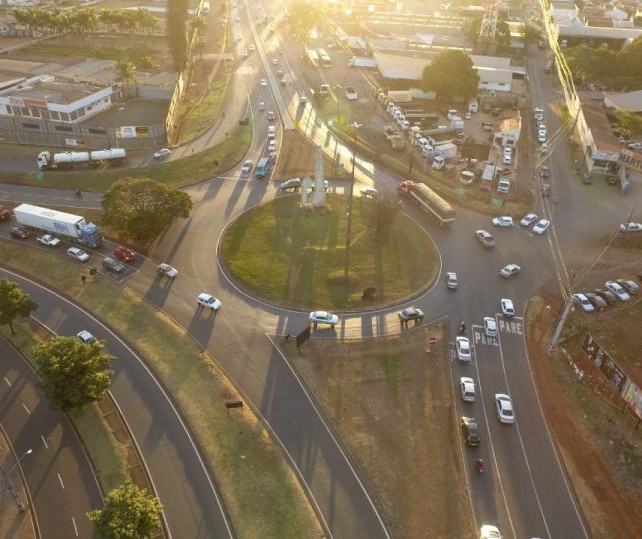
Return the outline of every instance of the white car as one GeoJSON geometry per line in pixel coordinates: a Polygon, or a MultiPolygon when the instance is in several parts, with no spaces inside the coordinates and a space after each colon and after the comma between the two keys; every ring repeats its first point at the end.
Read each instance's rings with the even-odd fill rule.
{"type": "Polygon", "coordinates": [[[61,241],[60,239],[54,236],[49,234],[45,234],[45,235],[38,237],[36,237],[36,240],[43,245],[52,247],[56,247],[60,245],[61,241]]]}
{"type": "Polygon", "coordinates": [[[316,325],[317,324],[328,324],[333,328],[339,321],[339,317],[336,315],[326,311],[315,311],[310,313],[309,317],[309,321],[316,325]]]}
{"type": "Polygon", "coordinates": [[[253,167],[253,162],[250,160],[246,160],[243,164],[241,170],[241,174],[244,175],[249,175],[253,167]]]}
{"type": "Polygon", "coordinates": [[[446,275],[446,280],[447,288],[450,289],[457,289],[458,287],[458,281],[457,274],[454,272],[447,272],[446,275]]]}
{"type": "Polygon", "coordinates": [[[495,244],[495,240],[493,236],[488,232],[484,230],[475,230],[475,237],[481,242],[484,247],[488,248],[492,248],[495,244]]]}
{"type": "Polygon", "coordinates": [[[503,394],[495,394],[496,411],[499,419],[501,423],[511,424],[515,422],[515,416],[512,401],[509,395],[503,394]]]}
{"type": "Polygon", "coordinates": [[[261,79],[260,82],[260,86],[265,87],[267,87],[268,83],[267,85],[267,80],[265,79],[261,79]]]}
{"type": "Polygon", "coordinates": [[[476,397],[475,392],[475,385],[473,379],[469,377],[460,377],[460,387],[462,400],[466,402],[474,402],[476,397]]]}
{"type": "Polygon", "coordinates": [[[171,154],[171,150],[167,148],[163,148],[153,153],[153,157],[156,159],[163,159],[167,158],[171,154]]]}
{"type": "Polygon", "coordinates": [[[377,197],[378,193],[378,191],[374,188],[364,188],[360,190],[360,192],[361,196],[365,198],[371,198],[373,199],[377,197]]]}
{"type": "Polygon", "coordinates": [[[157,268],[157,272],[161,274],[170,278],[174,278],[178,275],[178,271],[173,267],[170,265],[165,263],[161,263],[157,268]]]}
{"type": "Polygon", "coordinates": [[[622,286],[618,283],[614,281],[607,281],[604,286],[610,291],[621,301],[630,301],[630,296],[622,286]]]}
{"type": "Polygon", "coordinates": [[[78,331],[77,336],[82,342],[86,344],[90,344],[96,342],[97,342],[97,340],[90,332],[86,330],[83,330],[79,332],[78,331]]]}
{"type": "Polygon", "coordinates": [[[548,146],[547,142],[543,142],[540,148],[540,153],[543,154],[543,155],[548,153],[548,146]]]}
{"type": "Polygon", "coordinates": [[[521,226],[528,227],[530,226],[537,221],[538,217],[538,215],[534,213],[530,213],[525,216],[525,217],[521,219],[520,224],[521,226]]]}
{"type": "Polygon", "coordinates": [[[503,156],[502,160],[503,164],[511,164],[512,160],[512,148],[508,147],[505,147],[503,152],[503,156]]]}
{"type": "Polygon", "coordinates": [[[547,137],[547,133],[545,129],[540,129],[538,132],[538,142],[542,143],[546,142],[547,137]]]}
{"type": "Polygon", "coordinates": [[[456,346],[457,358],[462,361],[471,361],[471,352],[470,343],[468,338],[459,335],[456,339],[456,346]]]}
{"type": "Polygon", "coordinates": [[[517,274],[521,271],[521,267],[515,264],[509,264],[505,266],[500,270],[500,275],[505,278],[510,278],[517,274]]]}
{"type": "Polygon", "coordinates": [[[497,337],[497,328],[496,321],[494,317],[484,317],[483,322],[484,334],[489,337],[497,337]]]}
{"type": "Polygon", "coordinates": [[[504,298],[500,300],[500,305],[503,315],[511,317],[515,315],[515,311],[514,306],[512,300],[507,298],[504,298]]]}
{"type": "Polygon", "coordinates": [[[493,525],[487,524],[483,524],[480,530],[480,539],[502,539],[501,533],[497,527],[493,525]]]}
{"type": "Polygon", "coordinates": [[[540,235],[544,234],[549,227],[550,225],[550,221],[546,219],[540,219],[537,223],[532,229],[532,233],[540,235]]]}
{"type": "Polygon", "coordinates": [[[642,223],[641,223],[627,222],[629,223],[621,224],[619,227],[620,232],[638,232],[642,231],[642,223]]]}
{"type": "Polygon", "coordinates": [[[67,251],[67,255],[75,260],[79,261],[83,263],[89,261],[90,255],[81,249],[74,247],[70,247],[67,251]]]}
{"type": "Polygon", "coordinates": [[[277,144],[276,140],[273,139],[269,141],[268,146],[268,151],[271,152],[275,152],[277,148],[277,144]]]}
{"type": "Polygon", "coordinates": [[[278,58],[273,58],[271,62],[273,65],[277,65],[279,62],[278,58]]]}
{"type": "Polygon", "coordinates": [[[216,312],[222,305],[221,301],[209,294],[205,293],[200,293],[197,297],[197,306],[211,309],[216,312]]]}
{"type": "Polygon", "coordinates": [[[293,191],[297,191],[301,186],[301,178],[294,178],[285,181],[281,183],[279,187],[280,191],[284,192],[292,190],[293,191]]]}
{"type": "Polygon", "coordinates": [[[513,225],[513,221],[512,217],[508,216],[500,216],[492,219],[492,224],[498,227],[512,227],[513,225]]]}
{"type": "Polygon", "coordinates": [[[642,143],[640,142],[633,142],[635,143],[630,143],[628,144],[628,148],[638,151],[642,150],[642,143]]]}
{"type": "Polygon", "coordinates": [[[345,93],[347,100],[357,100],[358,98],[358,94],[355,88],[348,86],[345,89],[345,93]]]}
{"type": "Polygon", "coordinates": [[[581,293],[573,294],[573,300],[577,305],[581,307],[584,312],[594,312],[595,309],[593,305],[589,300],[586,295],[581,293]]]}

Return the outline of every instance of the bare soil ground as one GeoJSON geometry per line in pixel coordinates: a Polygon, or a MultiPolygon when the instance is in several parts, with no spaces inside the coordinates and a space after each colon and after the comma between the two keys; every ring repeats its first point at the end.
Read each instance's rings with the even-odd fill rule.
{"type": "Polygon", "coordinates": [[[302,377],[332,426],[339,434],[383,512],[393,536],[399,538],[422,538],[430,530],[430,536],[437,538],[471,537],[475,535],[471,506],[465,487],[466,481],[460,456],[460,448],[447,353],[449,347],[437,345],[433,353],[426,353],[427,336],[436,336],[441,344],[447,341],[443,322],[429,326],[419,326],[394,336],[349,342],[314,340],[297,352],[294,343],[284,345],[292,364],[302,377]]]}

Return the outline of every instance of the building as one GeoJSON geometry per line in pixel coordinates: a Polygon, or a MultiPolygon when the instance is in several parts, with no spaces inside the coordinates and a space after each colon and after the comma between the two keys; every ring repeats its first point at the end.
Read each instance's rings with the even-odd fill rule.
{"type": "Polygon", "coordinates": [[[492,132],[494,143],[502,147],[508,146],[516,148],[517,147],[521,131],[521,117],[518,115],[498,120],[494,123],[492,132]]]}
{"type": "Polygon", "coordinates": [[[635,113],[642,113],[642,90],[623,93],[610,93],[605,95],[604,100],[604,106],[608,109],[629,111],[635,113]]]}

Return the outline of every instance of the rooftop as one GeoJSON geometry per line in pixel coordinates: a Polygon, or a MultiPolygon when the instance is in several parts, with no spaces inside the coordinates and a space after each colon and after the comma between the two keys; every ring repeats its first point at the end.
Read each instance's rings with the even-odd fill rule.
{"type": "Polygon", "coordinates": [[[610,108],[626,110],[633,112],[642,112],[642,90],[635,91],[624,93],[613,93],[605,94],[604,103],[607,108],[610,108]]]}
{"type": "Polygon", "coordinates": [[[104,86],[86,84],[80,85],[71,83],[52,81],[46,82],[36,82],[20,88],[17,87],[3,93],[4,96],[10,97],[40,99],[51,103],[64,104],[72,103],[96,92],[104,88],[104,86]]]}
{"type": "Polygon", "coordinates": [[[585,120],[593,138],[596,150],[606,152],[619,153],[621,149],[619,142],[613,133],[605,110],[600,102],[581,100],[581,107],[585,120]]]}
{"type": "Polygon", "coordinates": [[[616,28],[585,26],[578,26],[571,25],[567,26],[559,26],[559,33],[560,37],[589,37],[598,38],[619,39],[623,40],[634,39],[642,35],[642,28],[616,28]]]}

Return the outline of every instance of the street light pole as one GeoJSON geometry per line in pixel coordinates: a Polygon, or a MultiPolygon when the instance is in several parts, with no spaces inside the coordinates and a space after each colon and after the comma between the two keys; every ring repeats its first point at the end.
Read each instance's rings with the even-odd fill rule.
{"type": "Polygon", "coordinates": [[[22,460],[29,454],[33,453],[33,449],[29,449],[20,457],[10,470],[6,471],[2,468],[0,468],[2,472],[4,481],[3,490],[3,494],[2,498],[4,502],[4,493],[8,490],[14,500],[18,509],[21,513],[26,510],[18,495],[15,491],[11,482],[9,476],[19,465],[22,460]]]}
{"type": "Polygon", "coordinates": [[[353,161],[351,177],[349,187],[347,213],[347,219],[346,240],[345,249],[346,253],[344,275],[347,279],[349,272],[349,254],[351,238],[352,207],[353,203],[353,193],[355,174],[356,157],[357,137],[357,130],[363,125],[356,122],[354,122],[350,125],[354,128],[354,138],[353,161]]]}

